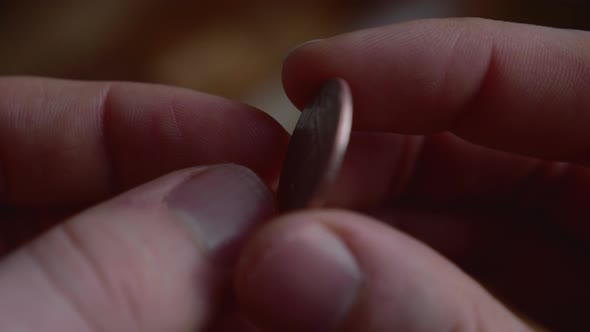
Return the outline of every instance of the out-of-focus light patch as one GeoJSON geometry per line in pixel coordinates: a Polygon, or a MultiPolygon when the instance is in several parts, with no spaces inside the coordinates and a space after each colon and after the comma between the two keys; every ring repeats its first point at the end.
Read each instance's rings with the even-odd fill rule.
{"type": "Polygon", "coordinates": [[[256,86],[252,91],[246,94],[242,101],[264,111],[270,115],[276,120],[290,133],[292,133],[300,114],[299,110],[292,104],[284,92],[280,78],[276,77],[256,86]]]}
{"type": "Polygon", "coordinates": [[[415,1],[391,1],[391,4],[382,4],[372,11],[370,11],[358,21],[357,28],[366,28],[390,24],[417,19],[430,18],[439,18],[456,16],[460,14],[460,5],[458,0],[417,0],[415,1]]]}

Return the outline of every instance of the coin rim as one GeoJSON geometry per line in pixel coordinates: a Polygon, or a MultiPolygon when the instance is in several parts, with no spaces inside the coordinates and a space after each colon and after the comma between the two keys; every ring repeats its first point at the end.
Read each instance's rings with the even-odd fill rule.
{"type": "Polygon", "coordinates": [[[352,130],[353,114],[353,103],[351,90],[348,83],[343,79],[339,78],[326,81],[325,85],[334,80],[340,87],[338,95],[340,105],[338,122],[332,150],[329,152],[330,156],[326,164],[326,168],[320,182],[317,184],[317,188],[312,195],[308,204],[308,208],[319,208],[324,206],[326,202],[326,198],[340,173],[348,147],[352,130]]]}

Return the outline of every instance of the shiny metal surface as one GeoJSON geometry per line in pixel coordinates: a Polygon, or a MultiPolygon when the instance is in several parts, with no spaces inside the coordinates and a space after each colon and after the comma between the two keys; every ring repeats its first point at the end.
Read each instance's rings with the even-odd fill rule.
{"type": "Polygon", "coordinates": [[[352,127],[352,117],[353,107],[352,98],[349,86],[344,80],[336,79],[325,82],[317,94],[304,109],[298,121],[290,141],[279,184],[278,193],[279,206],[282,212],[306,208],[315,208],[322,207],[325,203],[331,186],[336,179],[341,168],[348,145],[352,127]]]}

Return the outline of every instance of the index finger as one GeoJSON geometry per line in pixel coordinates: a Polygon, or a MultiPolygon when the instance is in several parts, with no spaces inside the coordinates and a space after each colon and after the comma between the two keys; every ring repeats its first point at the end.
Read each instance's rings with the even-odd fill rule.
{"type": "Polygon", "coordinates": [[[407,134],[427,134],[448,130],[473,142],[490,147],[537,157],[590,163],[590,64],[590,33],[476,19],[447,19],[414,22],[356,32],[309,44],[294,51],[287,59],[284,66],[284,83],[287,93],[297,106],[301,106],[312,92],[323,80],[333,77],[341,77],[349,82],[355,98],[355,128],[363,130],[381,130],[407,134]]]}
{"type": "Polygon", "coordinates": [[[235,163],[249,167],[268,182],[274,181],[278,174],[288,136],[282,127],[268,115],[250,106],[186,89],[146,84],[106,82],[80,82],[22,77],[18,78],[0,78],[0,204],[5,203],[30,206],[73,206],[94,202],[174,170],[194,166],[222,163],[235,163]]]}

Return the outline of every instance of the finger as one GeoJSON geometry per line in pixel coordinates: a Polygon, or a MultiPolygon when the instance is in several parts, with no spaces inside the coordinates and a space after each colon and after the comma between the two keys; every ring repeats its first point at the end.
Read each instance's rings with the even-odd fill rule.
{"type": "Polygon", "coordinates": [[[573,237],[590,240],[590,224],[584,222],[590,215],[587,204],[590,193],[590,169],[573,164],[542,160],[504,152],[473,144],[448,133],[433,135],[426,137],[373,132],[355,132],[352,137],[343,168],[329,197],[330,206],[347,208],[365,212],[386,207],[409,204],[423,209],[442,208],[454,208],[472,210],[476,206],[482,211],[492,211],[502,208],[509,208],[521,214],[541,214],[570,233],[573,237]]]}
{"type": "Polygon", "coordinates": [[[507,153],[473,144],[448,133],[426,136],[415,136],[373,132],[355,132],[352,136],[343,167],[331,196],[332,204],[361,210],[371,208],[394,199],[411,199],[428,204],[441,205],[475,203],[515,203],[520,199],[524,205],[525,200],[548,203],[555,198],[551,193],[565,194],[568,188],[557,188],[570,165],[563,163],[554,163],[507,153]],[[539,190],[548,186],[543,194],[539,190]]]}
{"type": "Polygon", "coordinates": [[[556,329],[578,326],[586,321],[585,305],[590,299],[585,280],[590,279],[590,267],[588,260],[590,233],[587,204],[590,176],[587,169],[561,163],[553,163],[508,154],[469,143],[447,134],[435,135],[427,138],[381,133],[356,133],[352,139],[342,176],[334,191],[332,205],[351,207],[364,211],[368,210],[373,216],[410,234],[442,253],[497,292],[528,315],[556,329]]]}
{"type": "Polygon", "coordinates": [[[212,96],[184,89],[133,83],[89,83],[31,78],[1,78],[0,83],[0,201],[21,205],[72,205],[96,201],[171,171],[192,166],[225,162],[244,164],[271,183],[277,175],[288,136],[277,122],[264,113],[251,107],[212,96]]]}
{"type": "Polygon", "coordinates": [[[256,236],[241,259],[237,276],[237,292],[242,305],[261,326],[281,331],[447,331],[469,331],[483,330],[526,331],[525,325],[478,285],[455,267],[431,250],[412,239],[367,218],[347,213],[331,212],[313,212],[289,216],[277,220],[256,236]]]}
{"type": "Polygon", "coordinates": [[[305,45],[291,53],[284,64],[284,83],[286,91],[295,104],[301,106],[322,81],[334,77],[341,77],[350,83],[355,101],[355,127],[359,129],[392,131],[397,133],[422,134],[451,130],[457,134],[474,142],[494,148],[541,157],[590,163],[589,149],[590,139],[587,128],[590,123],[590,54],[590,33],[472,19],[450,19],[420,21],[361,31],[305,45]]]}
{"type": "Polygon", "coordinates": [[[528,211],[526,214],[512,209],[495,207],[481,210],[451,209],[426,210],[422,208],[397,208],[386,214],[384,210],[378,216],[387,220],[398,229],[425,243],[457,264],[465,271],[494,291],[494,293],[524,314],[552,330],[575,330],[577,326],[584,325],[587,320],[587,313],[585,309],[590,300],[590,289],[585,285],[590,277],[589,246],[575,237],[556,226],[544,212],[528,211]]]}
{"type": "Polygon", "coordinates": [[[399,197],[407,189],[409,182],[414,176],[416,165],[422,149],[424,138],[417,136],[410,136],[385,133],[363,132],[354,132],[351,136],[350,142],[344,160],[343,166],[335,182],[327,196],[327,204],[332,207],[343,207],[362,211],[377,207],[399,197]]]}
{"type": "Polygon", "coordinates": [[[255,227],[274,213],[274,197],[265,185],[250,171],[242,167],[225,165],[176,172],[136,189],[74,217],[32,243],[4,259],[0,264],[0,318],[4,329],[11,331],[165,331],[202,331],[216,314],[232,284],[230,274],[243,239],[255,227]]]}

